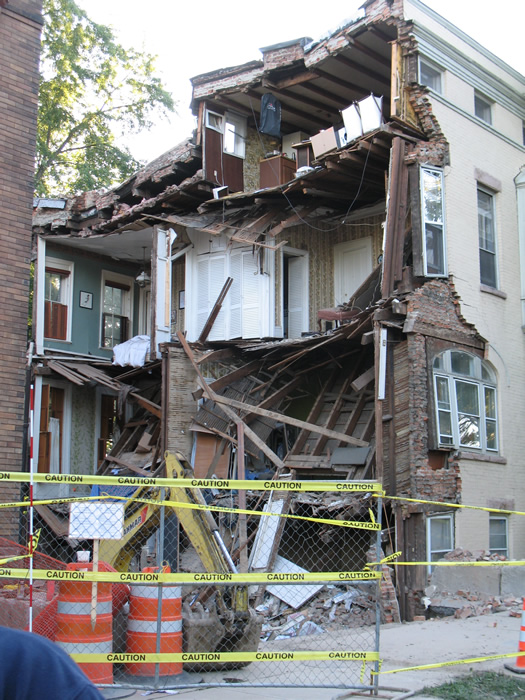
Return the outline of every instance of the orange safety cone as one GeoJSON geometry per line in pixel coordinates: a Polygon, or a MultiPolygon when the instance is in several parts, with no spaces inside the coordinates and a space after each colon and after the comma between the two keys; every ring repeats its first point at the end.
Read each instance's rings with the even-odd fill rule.
{"type": "Polygon", "coordinates": [[[520,632],[518,648],[518,654],[515,665],[509,664],[504,664],[506,669],[519,674],[525,674],[525,597],[523,603],[520,632]]]}

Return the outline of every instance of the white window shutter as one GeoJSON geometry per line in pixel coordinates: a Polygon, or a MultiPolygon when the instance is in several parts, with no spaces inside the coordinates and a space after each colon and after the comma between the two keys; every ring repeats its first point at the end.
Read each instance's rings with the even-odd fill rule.
{"type": "Polygon", "coordinates": [[[176,235],[172,229],[165,231],[161,229],[156,229],[157,240],[156,253],[157,257],[156,264],[156,312],[155,316],[156,328],[155,328],[157,347],[159,343],[171,341],[171,245],[176,235]]]}
{"type": "Polygon", "coordinates": [[[260,333],[260,277],[258,274],[257,259],[251,252],[246,252],[242,254],[242,338],[260,338],[260,333]]]}
{"type": "Polygon", "coordinates": [[[197,311],[197,325],[195,338],[199,336],[203,328],[209,313],[208,303],[209,289],[209,256],[203,256],[197,259],[197,287],[196,291],[197,311]]]}
{"type": "Polygon", "coordinates": [[[228,304],[230,313],[229,334],[229,339],[237,338],[241,337],[242,331],[242,317],[241,313],[242,291],[242,252],[232,252],[230,256],[230,271],[229,276],[233,278],[233,282],[227,295],[225,302],[228,304]]]}
{"type": "Polygon", "coordinates": [[[300,338],[302,333],[305,329],[303,320],[304,314],[304,307],[305,301],[304,297],[306,286],[305,273],[306,267],[301,257],[289,258],[288,264],[289,268],[288,307],[288,338],[300,338]]]}
{"type": "MultiPolygon", "coordinates": [[[[209,260],[208,303],[208,316],[211,311],[220,294],[226,280],[225,267],[225,255],[212,255],[209,260]]],[[[227,302],[227,298],[223,305],[211,329],[208,339],[211,340],[226,340],[227,302]]]]}

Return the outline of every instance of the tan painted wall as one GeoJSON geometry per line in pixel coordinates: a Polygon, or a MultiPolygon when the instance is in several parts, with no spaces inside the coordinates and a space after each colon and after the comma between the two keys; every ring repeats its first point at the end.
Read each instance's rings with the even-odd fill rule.
{"type": "MultiPolygon", "coordinates": [[[[309,331],[317,330],[317,310],[330,307],[334,306],[334,258],[333,247],[339,243],[372,236],[372,267],[376,266],[378,258],[382,251],[382,224],[385,217],[381,214],[377,214],[337,226],[333,223],[316,222],[313,226],[303,225],[285,230],[279,238],[287,241],[287,246],[309,252],[309,331]]],[[[282,324],[281,313],[282,255],[276,254],[275,275],[276,325],[282,324]]]]}
{"type": "MultiPolygon", "coordinates": [[[[462,314],[488,341],[487,359],[495,366],[498,376],[498,399],[500,454],[508,463],[461,460],[462,499],[465,504],[493,507],[495,502],[513,498],[517,510],[525,511],[525,446],[522,422],[525,414],[525,395],[523,391],[523,378],[525,374],[525,341],[521,326],[520,279],[518,233],[514,179],[525,162],[521,120],[499,103],[494,106],[492,128],[473,117],[474,88],[463,75],[446,72],[444,97],[431,96],[434,111],[450,145],[451,165],[445,168],[445,183],[448,268],[460,297],[462,314]],[[500,295],[483,291],[480,285],[477,192],[479,171],[483,171],[495,185],[497,252],[500,295]]],[[[456,545],[469,549],[488,548],[488,513],[462,510],[456,514],[456,545]]],[[[509,523],[510,554],[514,558],[523,558],[525,554],[525,518],[511,515],[509,523]]],[[[488,66],[486,57],[477,55],[478,62],[488,66]]],[[[495,75],[504,77],[501,68],[493,66],[495,75]]],[[[510,84],[515,85],[512,76],[506,76],[510,84]]]]}

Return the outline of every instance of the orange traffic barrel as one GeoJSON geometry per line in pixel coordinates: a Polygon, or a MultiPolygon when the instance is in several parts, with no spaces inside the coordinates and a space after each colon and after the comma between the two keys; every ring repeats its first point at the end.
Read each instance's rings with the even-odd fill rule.
{"type": "MultiPolygon", "coordinates": [[[[97,582],[96,622],[92,627],[91,614],[92,582],[72,579],[60,581],[59,587],[57,617],[56,619],[57,629],[55,640],[68,654],[81,653],[97,653],[108,654],[112,652],[112,584],[108,582],[97,582]]],[[[79,663],[80,667],[94,684],[113,684],[113,667],[111,662],[100,663],[79,663]]],[[[92,571],[93,564],[80,562],[67,564],[68,571],[92,571]]]]}
{"type": "MultiPolygon", "coordinates": [[[[139,585],[131,585],[130,608],[128,620],[127,645],[126,650],[127,654],[152,654],[157,653],[157,639],[159,595],[158,585],[139,585]]],[[[160,653],[166,654],[182,652],[181,586],[163,585],[162,589],[160,635],[160,653]]],[[[126,670],[130,675],[151,677],[155,675],[155,663],[126,663],[126,670]]],[[[178,675],[182,673],[182,662],[159,663],[159,675],[164,676],[178,675]]],[[[142,572],[155,572],[157,568],[147,567],[142,572]]],[[[171,573],[170,567],[163,567],[162,573],[171,573]]]]}
{"type": "Polygon", "coordinates": [[[509,664],[504,664],[505,668],[516,673],[525,674],[525,597],[523,601],[521,621],[520,632],[518,646],[518,654],[515,665],[509,664]]]}

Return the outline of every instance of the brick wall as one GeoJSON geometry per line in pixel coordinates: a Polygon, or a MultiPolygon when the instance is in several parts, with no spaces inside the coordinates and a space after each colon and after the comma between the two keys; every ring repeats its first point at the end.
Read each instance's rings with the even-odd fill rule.
{"type": "MultiPolygon", "coordinates": [[[[41,13],[41,0],[10,0],[0,4],[0,136],[0,279],[0,332],[2,339],[2,355],[0,365],[0,381],[2,388],[2,401],[0,407],[0,449],[2,470],[20,470],[22,466],[22,451],[24,428],[25,364],[28,310],[29,270],[31,247],[31,225],[38,89],[38,62],[40,47],[41,13]]],[[[0,511],[0,532],[8,537],[17,534],[17,512],[0,511]]],[[[17,500],[19,489],[17,484],[3,487],[0,496],[2,500],[17,500]]]]}
{"type": "MultiPolygon", "coordinates": [[[[433,446],[433,426],[430,419],[432,415],[433,397],[429,367],[435,352],[453,344],[432,338],[433,328],[438,338],[442,332],[453,332],[455,337],[464,336],[464,343],[468,345],[476,335],[475,329],[462,318],[459,302],[452,283],[447,281],[435,279],[426,283],[411,295],[408,305],[409,314],[417,315],[422,321],[421,328],[429,322],[424,334],[419,333],[409,334],[408,339],[410,414],[409,461],[411,468],[411,495],[415,498],[456,502],[461,495],[461,481],[458,461],[444,459],[442,468],[429,464],[428,453],[433,446]]],[[[464,347],[469,352],[473,351],[471,347],[464,347]]]]}

